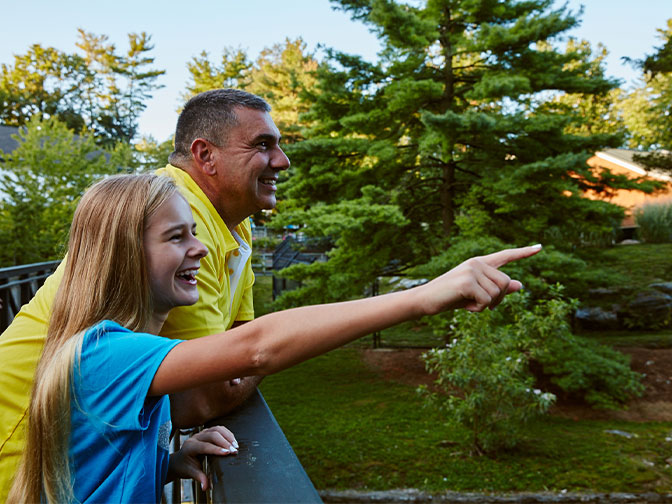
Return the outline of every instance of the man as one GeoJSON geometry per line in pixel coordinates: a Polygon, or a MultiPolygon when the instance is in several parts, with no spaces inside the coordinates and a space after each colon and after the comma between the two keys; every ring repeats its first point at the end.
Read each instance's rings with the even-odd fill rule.
{"type": "MultiPolygon", "coordinates": [[[[280,147],[280,134],[269,114],[270,106],[260,98],[239,90],[221,89],[198,94],[187,103],[178,120],[175,138],[175,150],[170,156],[169,165],[156,172],[173,177],[190,204],[197,226],[198,238],[207,246],[209,253],[201,262],[198,279],[200,299],[195,305],[173,309],[160,334],[170,337],[188,339],[224,331],[253,318],[252,286],[254,281],[251,265],[251,234],[249,216],[260,210],[274,208],[278,173],[289,168],[289,160],[280,147]]],[[[62,276],[62,264],[27,305],[23,307],[10,326],[0,337],[0,502],[4,502],[24,445],[26,417],[33,376],[46,334],[50,308],[62,276]]],[[[239,380],[187,391],[171,397],[171,414],[174,427],[190,427],[223,415],[241,403],[255,388],[261,378],[247,377],[239,380]]]]}

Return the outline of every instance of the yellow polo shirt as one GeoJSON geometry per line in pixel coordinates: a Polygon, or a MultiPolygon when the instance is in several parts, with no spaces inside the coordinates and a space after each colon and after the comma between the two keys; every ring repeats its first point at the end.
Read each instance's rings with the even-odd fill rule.
{"type": "MultiPolygon", "coordinates": [[[[254,319],[252,292],[254,277],[249,256],[242,263],[240,257],[251,252],[251,232],[249,220],[245,220],[234,231],[241,243],[236,240],[203,192],[188,174],[178,168],[169,165],[155,173],[172,177],[190,204],[197,227],[197,236],[210,251],[202,260],[198,276],[199,300],[195,305],[172,309],[161,334],[172,338],[189,339],[225,331],[236,322],[254,319]],[[230,295],[232,284],[235,291],[230,295]]],[[[24,447],[27,412],[35,369],[43,348],[51,306],[62,277],[65,260],[48,279],[32,300],[22,308],[6,331],[0,335],[0,502],[5,502],[24,447]]]]}

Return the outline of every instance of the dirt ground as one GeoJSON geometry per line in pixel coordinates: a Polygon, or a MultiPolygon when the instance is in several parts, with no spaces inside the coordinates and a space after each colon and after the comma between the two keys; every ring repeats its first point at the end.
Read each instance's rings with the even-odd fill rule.
{"type": "MultiPolygon", "coordinates": [[[[632,400],[624,410],[612,411],[593,410],[589,406],[575,401],[561,400],[552,407],[551,414],[579,420],[584,419],[616,419],[632,421],[672,421],[672,349],[622,348],[621,351],[631,356],[631,365],[635,371],[645,374],[643,381],[646,388],[642,397],[632,400]]],[[[433,377],[426,372],[420,357],[423,350],[415,349],[367,349],[361,351],[365,363],[372,369],[380,373],[384,379],[412,385],[433,384],[433,377]]]]}

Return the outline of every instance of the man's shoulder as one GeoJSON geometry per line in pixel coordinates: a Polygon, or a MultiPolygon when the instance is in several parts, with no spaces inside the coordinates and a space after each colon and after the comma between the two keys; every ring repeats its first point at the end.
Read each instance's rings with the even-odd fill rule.
{"type": "Polygon", "coordinates": [[[221,228],[224,224],[221,218],[203,191],[188,173],[180,168],[168,164],[163,168],[158,169],[154,172],[158,175],[169,176],[174,180],[180,191],[190,205],[199,232],[204,232],[212,233],[221,228]]]}

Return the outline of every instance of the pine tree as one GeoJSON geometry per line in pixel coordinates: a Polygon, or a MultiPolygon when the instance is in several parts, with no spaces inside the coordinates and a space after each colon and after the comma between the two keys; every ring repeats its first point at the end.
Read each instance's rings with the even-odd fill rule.
{"type": "Polygon", "coordinates": [[[632,147],[655,151],[647,155],[636,157],[637,161],[652,168],[672,170],[672,109],[672,18],[667,21],[667,28],[657,30],[664,43],[652,54],[647,56],[644,60],[634,62],[642,71],[642,85],[631,92],[621,105],[627,126],[631,134],[630,143],[632,147]]]}
{"type": "MultiPolygon", "coordinates": [[[[385,0],[339,0],[332,3],[372,29],[384,45],[378,63],[330,50],[328,64],[320,66],[314,105],[306,118],[315,122],[304,141],[291,147],[292,177],[281,190],[286,198],[278,224],[304,224],[307,235],[328,237],[333,244],[327,263],[298,267],[288,274],[302,281],[313,302],[360,295],[380,274],[404,272],[462,241],[488,238],[490,243],[519,245],[540,242],[567,250],[596,236],[609,236],[622,217],[621,208],[580,197],[586,185],[626,183],[591,171],[585,162],[597,149],[619,145],[622,137],[610,131],[588,129],[580,107],[559,106],[558,97],[566,94],[600,101],[616,86],[582,44],[570,44],[564,52],[558,48],[563,33],[577,25],[577,17],[564,7],[553,8],[553,0],[430,0],[408,3],[385,0]]],[[[303,297],[301,292],[294,292],[287,299],[293,304],[303,297]]]]}
{"type": "Polygon", "coordinates": [[[161,87],[156,81],[165,71],[151,68],[154,60],[148,55],[153,48],[150,36],[145,33],[127,35],[129,47],[125,54],[118,54],[115,46],[108,42],[108,37],[104,35],[97,36],[80,29],[77,45],[82,54],[70,54],[51,47],[43,47],[38,44],[32,45],[25,54],[15,56],[13,65],[3,64],[0,69],[0,122],[12,126],[27,125],[35,114],[45,118],[55,118],[78,132],[84,128],[95,135],[99,144],[113,146],[118,140],[130,141],[136,136],[138,119],[153,91],[161,87]]]}

